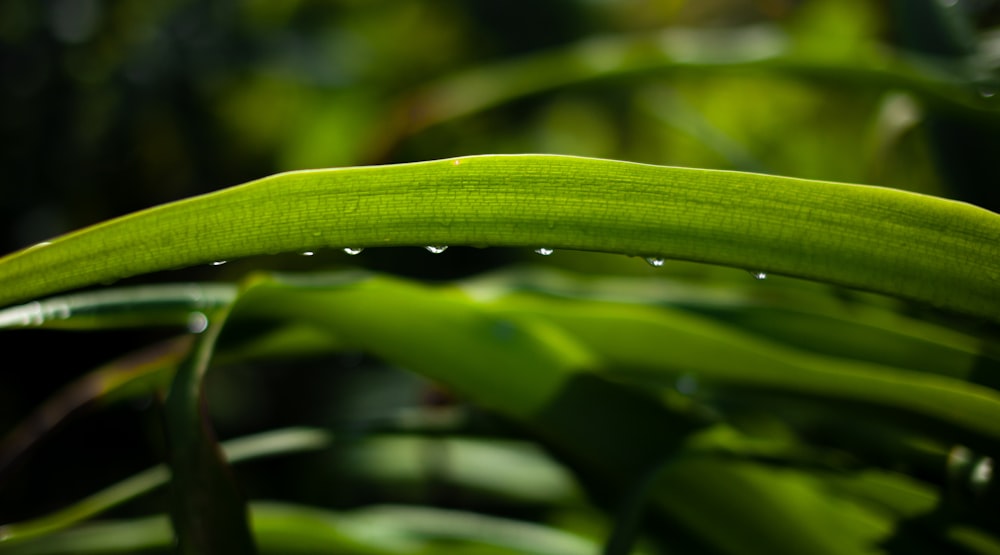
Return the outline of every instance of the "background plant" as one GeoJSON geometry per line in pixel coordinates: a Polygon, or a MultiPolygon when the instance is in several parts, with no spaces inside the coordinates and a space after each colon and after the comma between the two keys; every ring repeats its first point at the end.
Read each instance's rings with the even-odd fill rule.
{"type": "MultiPolygon", "coordinates": [[[[288,169],[427,159],[481,152],[554,152],[888,185],[964,199],[992,208],[996,140],[991,39],[988,5],[888,4],[813,2],[759,6],[553,3],[533,10],[534,33],[515,4],[271,5],[267,3],[169,4],[140,8],[121,2],[40,5],[9,3],[5,31],[13,77],[8,82],[9,182],[73,187],[63,205],[29,198],[44,187],[20,187],[6,206],[11,250],[81,225],[166,200],[288,169]],[[113,188],[99,197],[86,189],[99,183],[113,188]],[[699,24],[697,32],[680,31],[680,23],[699,24]],[[95,198],[124,203],[96,207],[95,198]]],[[[703,490],[680,497],[706,504],[668,511],[674,519],[644,529],[654,548],[762,552],[819,544],[848,553],[861,549],[991,550],[989,459],[961,446],[951,430],[922,433],[926,422],[905,413],[874,411],[821,383],[809,392],[739,387],[705,388],[704,370],[650,376],[641,345],[618,355],[616,381],[668,394],[671,429],[689,444],[665,474],[673,486],[730,478],[743,485],[718,498],[719,507],[752,500],[735,518],[720,512],[703,490]],[[810,508],[796,535],[767,532],[785,527],[787,501],[810,508]],[[764,523],[748,516],[783,515],[764,523]]],[[[717,364],[762,375],[779,360],[797,369],[880,364],[992,387],[996,353],[989,319],[960,318],[885,299],[775,278],[758,283],[740,271],[670,262],[657,269],[638,259],[561,251],[543,260],[526,249],[451,250],[436,259],[416,249],[370,249],[357,258],[336,253],[260,258],[154,276],[145,280],[240,279],[252,269],[333,269],[357,265],[408,277],[458,280],[463,289],[504,295],[500,310],[586,319],[588,304],[622,300],[695,312],[672,325],[699,330],[732,359],[717,364]],[[466,278],[523,261],[636,281],[503,275],[490,287],[466,278]],[[579,306],[555,308],[540,300],[515,301],[522,290],[575,298],[579,306]]],[[[361,489],[359,470],[381,468],[369,462],[335,472],[302,471],[318,459],[284,459],[240,476],[252,498],[276,498],[347,510],[378,502],[407,500],[538,522],[602,542],[613,522],[630,523],[629,510],[597,492],[599,511],[566,492],[566,478],[538,470],[556,490],[511,502],[488,492],[499,475],[493,466],[469,486],[460,484],[464,444],[425,438],[429,432],[493,437],[524,432],[457,400],[442,401],[436,389],[390,367],[378,351],[389,339],[358,345],[295,323],[300,313],[267,336],[251,325],[252,343],[216,350],[240,369],[209,373],[214,426],[223,438],[288,425],[333,425],[337,435],[412,429],[396,415],[399,407],[420,409],[416,439],[379,435],[360,447],[323,455],[402,464],[431,476],[407,483],[406,472],[379,476],[368,484],[394,484],[390,491],[361,489]],[[278,342],[281,363],[263,364],[270,336],[297,342],[278,342]],[[431,426],[425,418],[456,411],[474,416],[431,426]],[[387,400],[357,406],[375,392],[387,400]]],[[[41,515],[164,458],[157,408],[116,406],[80,421],[47,442],[7,484],[4,522],[41,515]],[[81,472],[67,472],[63,453],[71,453],[81,472]]],[[[9,352],[44,353],[42,381],[10,371],[5,418],[13,424],[72,375],[177,332],[146,328],[73,334],[35,330],[4,332],[9,352]]],[[[203,325],[191,315],[192,292],[155,290],[151,298],[117,297],[83,302],[109,311],[85,326],[120,325],[130,312],[145,324],[203,325]]],[[[436,538],[399,512],[380,519],[386,537],[436,538]]],[[[141,359],[181,367],[192,347],[173,345],[141,359]]],[[[607,324],[642,320],[629,303],[591,316],[607,324]]],[[[197,292],[203,315],[232,300],[232,290],[197,292]]],[[[137,498],[117,516],[127,517],[165,510],[157,498],[137,498]]],[[[154,545],[164,530],[138,521],[125,524],[154,545]]],[[[526,446],[480,443],[494,462],[526,446]]],[[[514,483],[552,462],[529,455],[514,483]]],[[[295,297],[262,281],[249,293],[295,297]]],[[[601,337],[576,328],[571,334],[599,346],[601,337]]],[[[601,490],[599,476],[581,480],[588,490],[601,490]]],[[[135,371],[149,368],[126,360],[117,367],[135,371]]],[[[439,340],[462,342],[447,328],[439,340]]],[[[359,514],[337,516],[340,527],[359,514]]]]}

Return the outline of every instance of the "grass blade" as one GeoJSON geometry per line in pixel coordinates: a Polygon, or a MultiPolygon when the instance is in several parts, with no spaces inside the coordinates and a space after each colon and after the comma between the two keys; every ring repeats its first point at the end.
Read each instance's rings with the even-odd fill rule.
{"type": "Polygon", "coordinates": [[[735,398],[750,392],[838,405],[849,414],[861,408],[882,419],[916,427],[950,441],[964,441],[993,454],[1000,454],[1000,393],[992,389],[943,376],[809,354],[766,341],[705,319],[662,308],[595,302],[560,303],[536,297],[515,296],[496,302],[496,309],[505,313],[541,317],[565,330],[599,354],[615,376],[673,389],[679,374],[689,373],[706,386],[732,390],[735,398]]]}
{"type": "Polygon", "coordinates": [[[202,380],[208,368],[218,335],[224,326],[227,309],[214,312],[204,333],[198,337],[191,355],[179,366],[166,399],[165,417],[171,475],[171,516],[178,542],[179,553],[189,554],[210,553],[227,553],[251,555],[257,552],[249,527],[243,495],[216,441],[209,419],[202,380]]]}
{"type": "MultiPolygon", "coordinates": [[[[148,469],[83,499],[73,505],[33,520],[8,524],[0,526],[0,553],[6,544],[15,545],[29,539],[50,534],[77,524],[85,520],[101,514],[127,501],[166,484],[170,478],[170,472],[165,465],[159,465],[148,469]]],[[[332,440],[328,433],[318,430],[303,428],[292,428],[266,432],[225,442],[221,446],[229,463],[236,463],[257,458],[307,450],[326,448],[332,440]]]]}
{"type": "MultiPolygon", "coordinates": [[[[394,128],[397,135],[415,134],[429,127],[491,108],[524,97],[592,81],[643,75],[723,73],[737,71],[752,71],[792,76],[824,82],[848,83],[861,88],[906,90],[916,94],[933,105],[994,119],[998,116],[996,105],[977,95],[975,75],[937,69],[930,58],[919,58],[911,52],[894,56],[886,45],[870,43],[868,57],[819,57],[794,51],[789,37],[773,27],[748,26],[724,31],[671,28],[650,33],[594,37],[565,46],[460,72],[427,85],[399,106],[394,128]]],[[[380,135],[382,149],[398,138],[387,132],[380,135]]]]}
{"type": "MultiPolygon", "coordinates": [[[[348,512],[336,512],[298,505],[260,501],[250,506],[255,536],[265,554],[288,555],[293,554],[340,553],[354,555],[411,555],[423,553],[448,553],[458,555],[480,555],[485,553],[539,555],[588,555],[597,552],[598,546],[584,537],[538,524],[469,512],[418,507],[384,505],[348,512]]],[[[21,544],[8,546],[0,545],[0,555],[37,555],[135,553],[168,548],[172,542],[167,517],[155,516],[138,519],[90,524],[21,544]]]]}
{"type": "Polygon", "coordinates": [[[674,168],[596,159],[547,155],[472,156],[421,163],[285,173],[222,191],[156,207],[93,226],[0,259],[0,305],[151,271],[261,254],[331,246],[476,245],[562,248],[692,260],[805,278],[882,293],[1000,321],[1000,216],[967,204],[895,190],[735,172],[674,168]]]}
{"type": "Polygon", "coordinates": [[[236,287],[228,284],[202,283],[172,284],[116,288],[54,297],[0,310],[0,328],[16,328],[21,327],[80,330],[140,326],[144,327],[161,326],[184,326],[198,328],[203,325],[204,313],[230,304],[236,294],[236,287]]]}
{"type": "MultiPolygon", "coordinates": [[[[635,391],[596,377],[593,370],[645,365],[652,375],[646,382],[620,370],[608,375],[659,388],[689,365],[739,395],[741,390],[768,389],[821,399],[833,408],[850,406],[857,395],[884,417],[922,432],[929,422],[945,437],[996,453],[1000,442],[1000,394],[939,376],[830,362],[779,348],[687,314],[667,323],[657,309],[637,306],[502,297],[486,304],[457,294],[453,289],[422,287],[386,277],[325,286],[315,278],[300,283],[288,278],[278,281],[261,279],[248,289],[234,307],[233,317],[294,318],[323,326],[378,357],[444,384],[463,398],[523,422],[573,469],[601,506],[614,508],[640,475],[666,460],[671,468],[670,486],[653,491],[653,512],[666,537],[704,548],[710,544],[727,553],[798,553],[806,545],[829,542],[834,535],[809,523],[835,517],[851,534],[829,553],[848,553],[890,529],[884,518],[838,513],[837,504],[825,501],[815,476],[792,477],[751,461],[735,466],[720,458],[710,466],[680,463],[686,439],[705,424],[683,410],[671,408],[635,391]],[[719,543],[713,534],[721,518],[740,531],[735,540],[719,543]],[[565,343],[588,345],[587,357],[572,356],[565,343]],[[796,499],[808,499],[812,513],[800,514],[796,499]],[[738,508],[731,505],[733,490],[748,499],[738,508]],[[769,510],[779,517],[763,517],[769,510]]],[[[874,418],[866,426],[883,425],[874,418]]]]}
{"type": "Polygon", "coordinates": [[[901,424],[949,441],[959,441],[991,454],[1000,455],[1000,392],[946,376],[812,354],[773,343],[695,315],[660,307],[582,300],[573,302],[521,293],[498,297],[486,302],[458,295],[450,288],[431,288],[388,277],[375,277],[353,283],[322,285],[321,280],[301,281],[286,277],[278,279],[261,279],[244,293],[234,308],[233,318],[254,317],[304,320],[348,339],[355,346],[451,387],[464,398],[518,418],[530,418],[545,411],[581,372],[607,370],[609,376],[656,388],[673,387],[679,374],[690,373],[709,389],[793,399],[802,398],[853,413],[863,407],[869,416],[901,424]]]}

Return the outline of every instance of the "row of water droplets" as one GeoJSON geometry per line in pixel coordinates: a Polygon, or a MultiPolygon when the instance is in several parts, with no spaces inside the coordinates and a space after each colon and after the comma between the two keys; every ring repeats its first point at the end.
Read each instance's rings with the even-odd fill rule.
{"type": "Polygon", "coordinates": [[[983,496],[989,490],[995,490],[995,461],[993,457],[977,453],[963,445],[956,445],[949,451],[947,459],[947,467],[948,478],[951,483],[971,493],[975,496],[983,496]]]}
{"type": "MultiPolygon", "coordinates": [[[[661,257],[644,257],[645,261],[650,265],[654,267],[660,267],[664,266],[666,259],[661,257]]],[[[428,245],[423,247],[429,252],[433,254],[440,254],[446,251],[449,247],[446,245],[428,245]]],[[[346,247],[342,249],[344,253],[353,256],[359,255],[365,250],[364,247],[346,247]]],[[[551,256],[556,250],[548,247],[540,247],[533,250],[535,253],[544,256],[551,256]]],[[[754,279],[763,280],[767,278],[767,273],[759,270],[748,270],[748,272],[754,279]]],[[[211,263],[214,266],[219,266],[227,263],[227,260],[218,260],[211,263]]],[[[315,251],[302,251],[301,256],[311,256],[315,255],[315,251]]]]}
{"type": "Polygon", "coordinates": [[[51,320],[64,320],[70,318],[72,312],[69,303],[57,300],[44,302],[34,301],[26,304],[5,309],[0,312],[0,328],[28,326],[40,326],[51,320]]]}
{"type": "MultiPolygon", "coordinates": [[[[653,267],[660,267],[664,266],[666,259],[661,257],[644,257],[645,261],[653,267]]],[[[428,252],[435,254],[441,254],[447,250],[449,246],[443,245],[428,245],[424,247],[428,252]]],[[[535,253],[542,256],[551,256],[556,250],[549,247],[540,247],[533,250],[535,253]]],[[[346,247],[341,250],[347,254],[353,256],[361,254],[365,249],[362,247],[346,247]]],[[[762,271],[750,270],[748,272],[754,279],[763,280],[767,278],[767,273],[762,271]]],[[[306,256],[313,256],[315,251],[305,251],[299,254],[306,256]]],[[[218,261],[212,264],[217,265],[224,264],[226,261],[218,261]]]]}
{"type": "Polygon", "coordinates": [[[190,332],[201,333],[208,327],[207,310],[226,300],[214,301],[199,284],[187,284],[189,285],[136,287],[121,290],[116,293],[106,296],[99,292],[88,292],[31,302],[21,305],[0,309],[0,328],[21,327],[39,327],[55,321],[65,320],[82,315],[101,313],[113,318],[117,314],[129,311],[133,303],[145,301],[164,293],[168,295],[169,300],[160,299],[161,302],[187,304],[191,308],[185,325],[190,332]]]}
{"type": "MultiPolygon", "coordinates": [[[[661,257],[644,257],[644,260],[650,265],[658,268],[664,266],[666,259],[661,257]]],[[[554,253],[554,249],[545,247],[540,247],[533,252],[543,256],[548,256],[554,253]]],[[[750,270],[749,272],[752,277],[758,280],[763,280],[767,278],[767,274],[762,271],[758,271],[750,270]]]]}
{"type": "MultiPolygon", "coordinates": [[[[429,245],[424,247],[428,251],[434,254],[440,254],[444,252],[448,249],[448,246],[429,245]]],[[[344,253],[353,256],[359,255],[365,250],[364,247],[346,247],[342,249],[344,253]]],[[[226,260],[217,260],[210,263],[211,266],[221,266],[229,262],[226,260]]],[[[315,255],[317,251],[310,250],[299,253],[300,255],[309,257],[315,255]]]]}

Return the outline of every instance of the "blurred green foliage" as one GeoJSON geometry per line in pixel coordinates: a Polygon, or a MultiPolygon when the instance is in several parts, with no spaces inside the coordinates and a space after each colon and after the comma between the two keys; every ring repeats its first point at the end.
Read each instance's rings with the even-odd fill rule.
{"type": "MultiPolygon", "coordinates": [[[[882,185],[947,196],[1000,211],[1000,118],[929,98],[889,80],[837,72],[873,60],[912,64],[989,106],[1000,89],[1000,2],[993,0],[550,0],[542,3],[519,0],[0,0],[0,164],[5,202],[0,203],[0,250],[7,252],[119,214],[293,169],[399,162],[481,153],[540,152],[604,157],[668,165],[757,171],[791,176],[882,185]],[[729,38],[750,32],[748,45],[779,48],[785,61],[800,60],[813,71],[792,70],[790,65],[745,63],[619,71],[609,42],[671,32],[698,57],[707,41],[683,42],[687,30],[718,35],[722,54],[729,38]],[[567,52],[591,52],[582,62],[593,74],[559,82],[567,52]],[[525,92],[486,101],[505,84],[515,89],[522,74],[525,92]]],[[[277,372],[219,372],[209,377],[219,433],[227,437],[285,425],[312,424],[359,432],[383,426],[400,406],[448,406],[451,402],[421,380],[359,353],[343,353],[322,364],[286,360],[277,372]]],[[[375,500],[408,501],[416,498],[451,507],[478,506],[483,492],[456,487],[454,474],[440,470],[471,447],[389,438],[300,462],[263,462],[245,483],[252,496],[285,496],[340,509],[375,500]],[[417,450],[412,458],[384,454],[417,450]]],[[[0,502],[0,523],[44,513],[159,460],[159,417],[151,404],[137,403],[69,427],[58,447],[42,447],[27,478],[0,484],[0,499],[19,499],[17,506],[0,502]],[[87,474],[60,475],[68,452],[87,474]]],[[[0,429],[6,430],[64,382],[132,347],[166,335],[155,330],[68,338],[55,332],[12,333],[0,337],[4,353],[24,349],[39,355],[26,363],[7,362],[0,378],[0,429]]],[[[349,265],[421,277],[463,277],[533,257],[532,253],[451,251],[428,267],[424,253],[393,249],[352,258],[349,265]]],[[[544,264],[597,273],[645,275],[651,270],[638,261],[593,254],[561,253],[544,264]]],[[[669,271],[681,281],[728,284],[730,271],[679,264],[669,271]]],[[[344,259],[276,257],[251,264],[280,269],[347,266],[344,259]]],[[[570,528],[599,536],[607,524],[590,513],[548,515],[570,528]]],[[[236,263],[220,269],[198,268],[152,280],[242,275],[247,267],[236,263]]],[[[559,498],[575,498],[556,469],[536,461],[531,471],[550,477],[559,498]]],[[[506,424],[474,411],[472,429],[509,435],[506,424]]],[[[133,515],[161,505],[156,498],[136,501],[117,515],[133,515]]],[[[989,544],[973,529],[952,531],[968,545],[989,544]]],[[[541,509],[521,499],[516,516],[531,518],[541,509]]],[[[935,516],[913,514],[906,526],[920,527],[935,516]]],[[[930,508],[929,493],[915,485],[911,494],[930,508]]],[[[511,508],[487,495],[497,513],[511,508]]]]}
{"type": "MultiPolygon", "coordinates": [[[[0,6],[0,134],[4,189],[2,248],[6,251],[124,212],[245,181],[282,170],[423,159],[484,152],[545,152],[600,156],[656,163],[718,168],[747,167],[786,175],[879,184],[948,193],[929,157],[927,111],[908,95],[761,71],[624,76],[530,96],[382,145],[413,90],[445,75],[602,36],[640,33],[667,28],[738,29],[748,25],[770,25],[787,34],[794,55],[831,60],[867,56],[892,44],[937,56],[997,58],[992,35],[955,35],[925,28],[936,15],[920,8],[936,2],[866,2],[858,0],[560,1],[253,1],[5,0],[0,6]]],[[[965,0],[953,6],[958,24],[985,30],[997,20],[995,2],[965,0]]]]}

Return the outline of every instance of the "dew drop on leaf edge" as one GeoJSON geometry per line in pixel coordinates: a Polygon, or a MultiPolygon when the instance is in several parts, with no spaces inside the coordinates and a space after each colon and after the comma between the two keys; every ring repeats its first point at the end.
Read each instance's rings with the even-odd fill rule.
{"type": "Polygon", "coordinates": [[[198,334],[204,332],[208,327],[209,321],[207,316],[203,312],[197,311],[193,311],[188,315],[187,324],[187,328],[189,332],[198,334]]]}
{"type": "Polygon", "coordinates": [[[547,256],[551,255],[554,251],[554,249],[545,247],[536,248],[534,252],[538,254],[543,256],[547,256]]]}
{"type": "Polygon", "coordinates": [[[654,257],[646,257],[645,259],[648,264],[655,267],[662,267],[665,262],[664,258],[654,257]]]}
{"type": "Polygon", "coordinates": [[[994,466],[994,460],[990,457],[981,457],[975,464],[971,470],[969,477],[969,486],[976,494],[982,494],[989,486],[993,478],[994,466]]]}
{"type": "Polygon", "coordinates": [[[347,254],[353,256],[357,255],[363,252],[364,248],[362,247],[346,247],[342,250],[347,254]]]}
{"type": "Polygon", "coordinates": [[[427,251],[436,254],[440,254],[444,252],[448,249],[448,246],[441,246],[429,245],[424,247],[427,251]]]}

